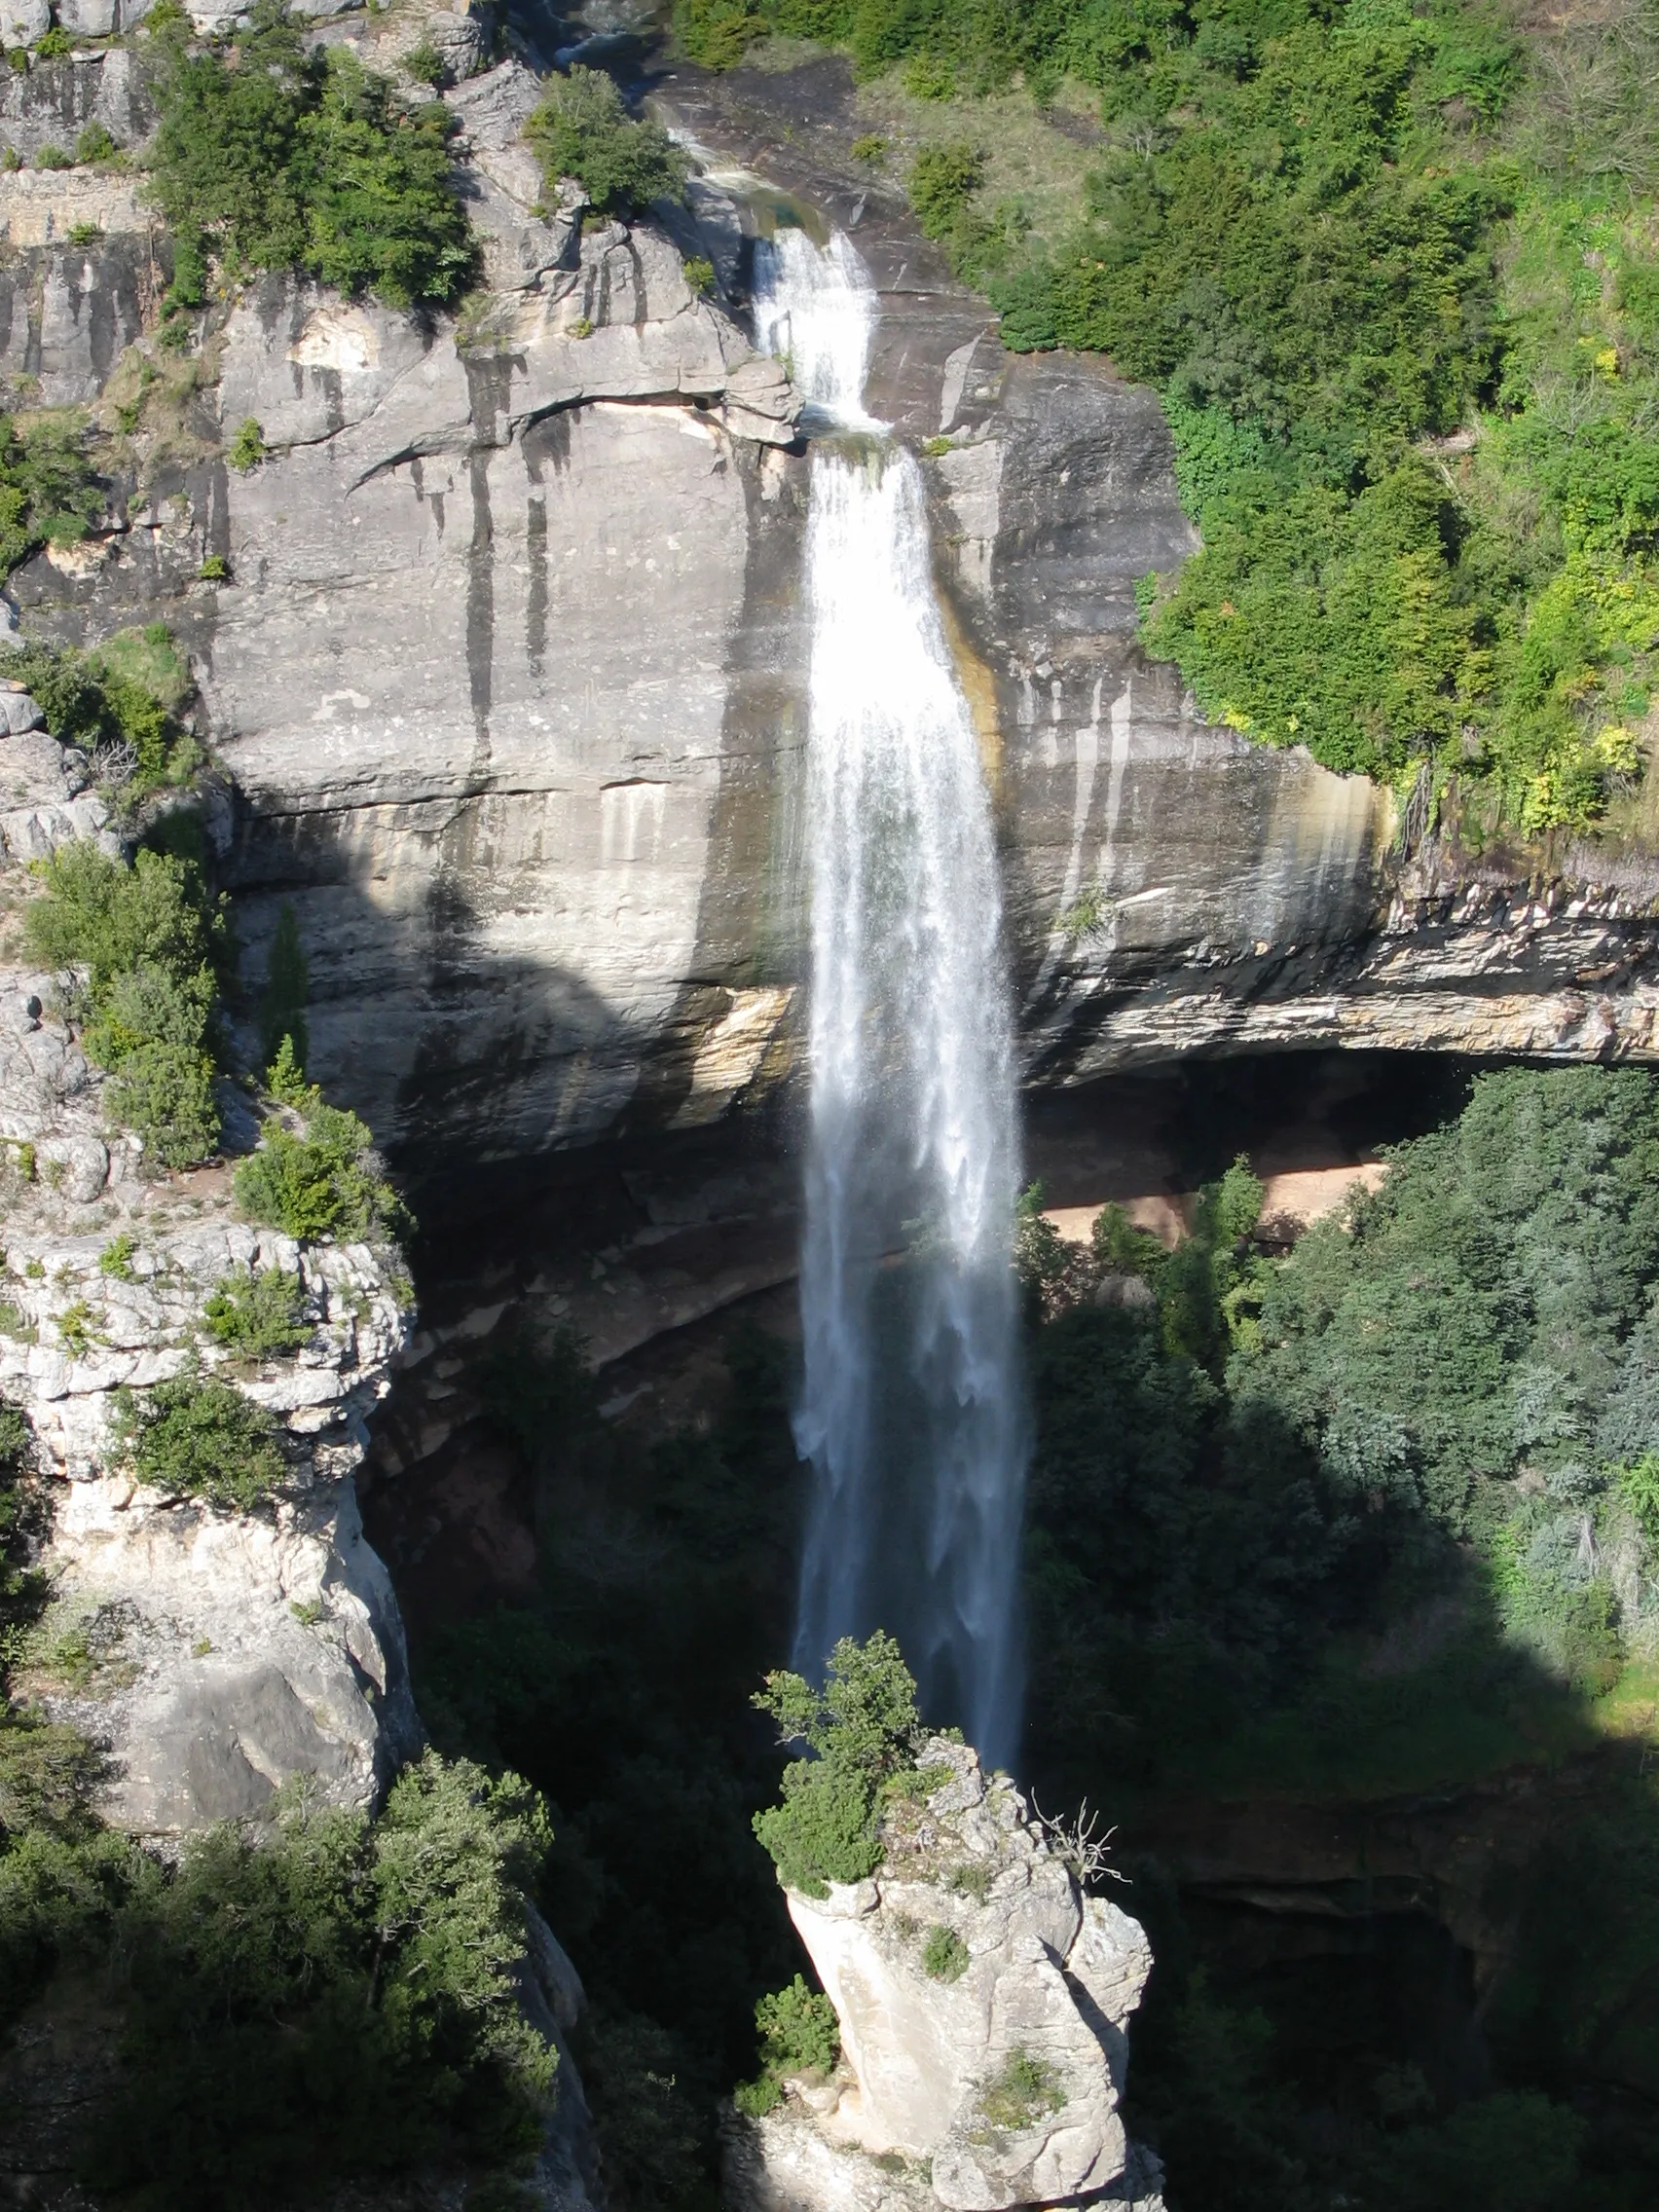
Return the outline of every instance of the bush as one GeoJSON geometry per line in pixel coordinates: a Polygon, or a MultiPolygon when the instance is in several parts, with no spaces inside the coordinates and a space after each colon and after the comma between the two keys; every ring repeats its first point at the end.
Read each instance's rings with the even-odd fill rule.
{"type": "Polygon", "coordinates": [[[24,684],[40,706],[53,735],[87,752],[93,773],[124,806],[162,787],[186,783],[200,759],[194,740],[171,717],[193,686],[188,667],[165,623],[118,633],[86,653],[32,645],[5,654],[0,673],[24,684]]]}
{"type": "Polygon", "coordinates": [[[65,57],[74,53],[74,41],[68,30],[55,21],[35,44],[34,53],[38,59],[52,59],[65,57]]]}
{"type": "Polygon", "coordinates": [[[605,74],[574,63],[529,119],[524,135],[541,163],[550,187],[567,175],[578,181],[596,209],[625,213],[660,198],[682,199],[687,175],[686,160],[659,125],[630,119],[614,82],[605,74]]]}
{"type": "Polygon", "coordinates": [[[908,191],[922,228],[931,239],[948,239],[982,180],[984,158],[969,142],[960,140],[922,148],[911,169],[908,191]]]}
{"type": "Polygon", "coordinates": [[[966,1944],[956,1932],[943,1925],[936,1925],[929,1930],[923,1947],[923,1969],[931,1978],[945,1983],[951,1983],[961,1978],[970,1965],[970,1954],[966,1944]]]}
{"type": "Polygon", "coordinates": [[[978,2102],[980,2114],[991,2128],[1015,2132],[1032,2126],[1050,2115],[1062,2109],[1066,2099],[1053,2066],[1020,2048],[1012,2052],[996,2076],[981,2087],[978,2102]]]}
{"type": "Polygon", "coordinates": [[[389,85],[339,47],[307,54],[302,28],[276,0],[258,0],[247,27],[233,40],[234,53],[192,53],[174,43],[159,94],[162,122],[152,147],[152,191],[177,237],[185,274],[174,280],[175,305],[200,305],[203,251],[211,246],[239,269],[302,269],[347,292],[371,291],[393,307],[452,301],[469,280],[474,255],[465,215],[455,193],[446,145],[455,121],[441,101],[405,109],[391,105],[389,85]]]}
{"type": "Polygon", "coordinates": [[[39,867],[46,891],[24,910],[24,940],[33,955],[53,970],[85,970],[87,980],[70,991],[70,1011],[81,1022],[87,1055],[113,1074],[107,1096],[111,1113],[140,1133],[153,1156],[170,1166],[186,1166],[210,1156],[218,1141],[219,1120],[213,1094],[214,1062],[208,1046],[217,992],[211,962],[223,943],[223,921],[192,865],[174,856],[141,849],[130,867],[85,839],[61,847],[39,867]]]}
{"type": "Polygon", "coordinates": [[[175,1495],[199,1497],[220,1507],[247,1510],[272,1493],[285,1479],[285,1466],[276,1443],[277,1427],[271,1414],[226,1383],[203,1377],[194,1363],[141,1394],[118,1392],[112,1429],[115,1462],[129,1469],[140,1482],[175,1495]]]}
{"type": "Polygon", "coordinates": [[[203,1316],[214,1341],[230,1349],[256,1359],[277,1356],[300,1348],[313,1333],[303,1312],[303,1292],[299,1276],[276,1266],[261,1271],[242,1266],[221,1278],[203,1307],[203,1316]]]}
{"type": "Polygon", "coordinates": [[[94,121],[86,125],[78,134],[73,157],[77,165],[90,165],[108,162],[119,157],[120,149],[108,130],[101,123],[94,121]]]}
{"type": "Polygon", "coordinates": [[[784,2080],[792,2076],[827,2077],[833,2069],[839,2055],[838,2022],[829,1996],[811,1991],[798,1972],[787,1989],[762,1997],[756,2006],[756,2024],[760,2038],[761,2073],[755,2082],[739,2085],[733,2094],[738,2110],[752,2117],[762,2117],[782,2100],[784,2080]]]}
{"type": "Polygon", "coordinates": [[[117,1837],[56,1840],[36,1828],[0,1857],[0,2005],[9,2015],[55,1964],[98,1963],[124,2029],[120,2081],[73,2149],[94,2189],[188,2212],[309,2201],[355,2176],[384,2190],[386,2177],[427,2165],[508,2165],[535,2150],[553,2085],[557,2056],[520,2012],[514,1972],[524,1946],[525,1895],[550,1840],[542,1807],[518,1780],[428,1754],[395,1781],[378,1820],[350,1812],[284,1809],[261,1840],[229,1825],[190,1839],[170,1872],[117,1837]]]}
{"type": "Polygon", "coordinates": [[[62,414],[38,418],[20,429],[12,417],[0,417],[0,579],[45,543],[66,546],[83,540],[92,522],[101,514],[104,501],[84,448],[84,427],[78,417],[62,414]]]}
{"type": "Polygon", "coordinates": [[[242,421],[226,452],[226,464],[244,474],[251,472],[268,455],[261,425],[256,419],[249,417],[242,421]]]}
{"type": "Polygon", "coordinates": [[[781,1883],[814,1897],[827,1896],[830,1881],[854,1882],[872,1874],[882,1858],[878,1820],[884,1792],[897,1779],[912,1771],[921,1739],[914,1685],[896,1641],[878,1630],[863,1646],[851,1639],[840,1639],[830,1655],[824,1690],[815,1690],[801,1676],[774,1673],[753,1702],[775,1718],[786,1741],[804,1741],[816,1756],[793,1762],[784,1772],[782,1805],[755,1815],[755,1832],[773,1858],[781,1883]]]}
{"type": "Polygon", "coordinates": [[[136,1278],[131,1263],[137,1249],[136,1238],[129,1232],[119,1232],[100,1251],[98,1263],[100,1272],[113,1280],[131,1281],[136,1278]]]}
{"type": "Polygon", "coordinates": [[[402,1212],[394,1192],[376,1174],[371,1159],[372,1136],[366,1124],[350,1112],[326,1106],[314,1088],[307,1093],[304,1135],[298,1135],[277,1121],[268,1123],[260,1150],[238,1165],[234,1181],[235,1197],[244,1216],[299,1238],[333,1236],[355,1238],[392,1232],[402,1212]]]}
{"type": "Polygon", "coordinates": [[[423,38],[403,55],[403,67],[414,79],[435,88],[442,87],[448,72],[448,67],[445,55],[430,39],[423,38]]]}

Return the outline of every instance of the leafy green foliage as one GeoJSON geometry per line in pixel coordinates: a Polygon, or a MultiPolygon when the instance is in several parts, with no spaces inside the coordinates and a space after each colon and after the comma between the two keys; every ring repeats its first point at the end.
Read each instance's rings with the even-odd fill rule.
{"type": "Polygon", "coordinates": [[[573,63],[565,75],[554,80],[546,97],[527,123],[525,136],[541,163],[550,186],[566,175],[579,182],[596,208],[625,213],[662,198],[680,199],[687,176],[686,161],[659,125],[629,118],[616,84],[606,74],[573,63]]]}
{"type": "Polygon", "coordinates": [[[223,920],[193,865],[169,854],[141,849],[130,866],[107,855],[88,839],[62,846],[39,867],[46,890],[24,911],[24,937],[30,952],[49,968],[85,974],[69,994],[88,1056],[113,1074],[107,1095],[111,1113],[140,1133],[154,1157],[169,1166],[187,1166],[209,1156],[219,1140],[211,1037],[216,992],[213,963],[222,949],[223,920]]]}
{"type": "Polygon", "coordinates": [[[256,1270],[241,1266],[220,1280],[204,1305],[203,1317],[214,1341],[232,1350],[255,1359],[269,1358],[296,1350],[310,1339],[313,1329],[304,1314],[302,1286],[298,1276],[277,1267],[256,1270]]]}
{"type": "Polygon", "coordinates": [[[946,1983],[957,1981],[967,1971],[971,1958],[966,1943],[954,1930],[940,1924],[930,1928],[924,1941],[922,1956],[924,1970],[931,1978],[946,1983]]]}
{"type": "Polygon", "coordinates": [[[1286,1260],[1267,1261],[1237,1233],[1260,1203],[1252,1178],[1236,1169],[1200,1199],[1191,1236],[1165,1256],[1120,1215],[1102,1215],[1092,1255],[1097,1271],[1140,1274],[1156,1303],[1094,1305],[1087,1272],[1073,1279],[1032,1350],[1038,1423],[1028,1545],[1034,1714],[1048,1791],[1099,1793],[1103,1774],[1120,1783],[1318,1786],[1321,1775],[1382,1790],[1489,1771],[1547,1741],[1573,1741],[1575,1699],[1604,1692],[1630,1650],[1648,1651],[1657,1623],[1643,1569],[1616,1592],[1613,1562],[1649,1542],[1647,1454],[1659,1455],[1658,1092],[1647,1073],[1582,1068],[1485,1075],[1458,1120],[1393,1152],[1382,1189],[1309,1231],[1286,1260]],[[1414,1662],[1369,1667],[1367,1639],[1401,1617],[1432,1624],[1414,1662]]]}
{"type": "Polygon", "coordinates": [[[374,1164],[371,1130],[355,1114],[328,1106],[313,1086],[303,1096],[304,1134],[297,1134],[280,1121],[268,1122],[260,1149],[238,1166],[233,1183],[237,1201],[245,1217],[304,1239],[327,1236],[357,1238],[392,1232],[401,1217],[400,1203],[374,1164]]]}
{"type": "Polygon", "coordinates": [[[692,58],[722,68],[773,31],[846,45],[864,76],[902,66],[906,90],[924,99],[1002,91],[1019,75],[1039,105],[1066,79],[1097,95],[1107,143],[1073,211],[1038,240],[1021,201],[986,207],[968,139],[927,147],[911,171],[916,212],[966,278],[988,290],[1010,347],[1093,349],[1160,389],[1175,441],[1178,483],[1204,544],[1175,576],[1147,580],[1144,634],[1150,650],[1176,659],[1209,715],[1271,744],[1305,743],[1325,764],[1408,784],[1426,760],[1436,801],[1469,840],[1594,824],[1642,771],[1639,727],[1659,676],[1659,447],[1653,427],[1659,358],[1653,219],[1659,154],[1650,95],[1659,22],[1640,4],[1610,21],[1510,19],[1473,0],[1257,0],[1133,6],[1091,0],[681,0],[676,21],[692,58]]]}
{"type": "Polygon", "coordinates": [[[163,786],[186,784],[201,760],[195,742],[172,716],[193,685],[188,667],[165,623],[117,634],[86,653],[32,645],[6,653],[0,672],[26,686],[41,708],[53,735],[87,752],[92,764],[119,803],[129,804],[163,786]]]}
{"type": "Polygon", "coordinates": [[[775,1862],[781,1883],[814,1897],[826,1896],[829,1881],[855,1882],[872,1873],[883,1858],[878,1820],[884,1787],[912,1768],[921,1738],[914,1684],[895,1640],[878,1630],[862,1645],[848,1637],[838,1641],[829,1656],[823,1690],[789,1671],[772,1674],[753,1703],[775,1719],[786,1742],[802,1740],[816,1755],[793,1762],[784,1770],[782,1805],[755,1817],[755,1831],[775,1862]]]}
{"type": "Polygon", "coordinates": [[[85,424],[77,415],[60,413],[35,416],[20,424],[15,417],[0,417],[0,578],[44,544],[65,546],[80,542],[105,503],[85,450],[85,424]]]}
{"type": "Polygon", "coordinates": [[[276,1441],[276,1425],[271,1414],[226,1382],[203,1377],[196,1364],[187,1364],[178,1374],[140,1392],[118,1392],[112,1427],[113,1456],[141,1482],[175,1495],[198,1497],[215,1505],[246,1511],[279,1488],[287,1473],[276,1441]]]}
{"type": "Polygon", "coordinates": [[[268,455],[261,424],[250,416],[242,421],[226,451],[226,464],[244,474],[251,472],[268,455]]]}
{"type": "Polygon", "coordinates": [[[443,53],[430,39],[423,38],[402,56],[403,66],[412,77],[436,89],[442,86],[448,73],[448,66],[443,53]]]}
{"type": "Polygon", "coordinates": [[[791,2076],[826,2077],[833,2070],[839,2054],[839,2031],[832,2004],[825,1994],[811,1991],[798,1972],[787,1988],[759,1999],[755,2014],[763,2067],[756,2081],[739,2085],[733,2096],[739,2110],[753,2117],[761,2117],[781,2102],[784,2082],[791,2076]]]}
{"type": "Polygon", "coordinates": [[[124,2065],[119,2085],[81,2150],[92,2186],[201,2212],[291,2202],[351,2176],[377,2177],[460,2158],[495,2165],[535,2148],[554,2079],[556,2056],[521,2015],[513,1974],[524,1941],[524,1896],[549,1841],[544,1811],[520,1782],[428,1754],[395,1782],[380,1818],[289,1808],[259,1843],[231,1826],[194,1838],[170,1875],[123,1839],[96,1834],[69,1842],[34,1828],[0,1856],[0,1999],[9,2012],[55,1961],[97,1973],[124,2020],[124,2065]]]}
{"type": "Polygon", "coordinates": [[[1020,2048],[1012,2051],[997,2074],[979,2089],[978,2110],[987,2123],[995,2129],[1014,2131],[1032,2126],[1045,2117],[1063,2108],[1066,2100],[1055,2070],[1046,2061],[1020,2048]]]}
{"type": "Polygon", "coordinates": [[[231,50],[192,54],[175,40],[160,90],[162,121],[152,151],[152,192],[177,238],[184,270],[172,286],[175,306],[201,304],[203,251],[210,246],[238,269],[301,269],[348,292],[371,291],[393,307],[453,300],[468,279],[474,256],[466,220],[451,181],[447,143],[454,122],[441,102],[397,106],[388,84],[339,47],[308,55],[300,26],[276,0],[260,0],[231,50]]]}
{"type": "Polygon", "coordinates": [[[136,1239],[130,1233],[123,1231],[113,1236],[100,1252],[98,1263],[100,1273],[112,1279],[129,1282],[136,1278],[131,1264],[137,1249],[136,1239]]]}
{"type": "Polygon", "coordinates": [[[1349,1223],[1316,1223],[1278,1273],[1262,1306],[1263,1351],[1238,1369],[1237,1385],[1253,1401],[1270,1400],[1294,1419],[1345,1489],[1360,1498],[1404,1497],[1457,1533],[1489,1525],[1497,1502],[1489,1490],[1528,1465],[1569,1486],[1594,1461],[1597,1421],[1659,1271],[1659,1098],[1647,1074],[1586,1067],[1544,1074],[1515,1070],[1481,1077],[1458,1123],[1397,1151],[1382,1190],[1354,1205],[1349,1223]]]}

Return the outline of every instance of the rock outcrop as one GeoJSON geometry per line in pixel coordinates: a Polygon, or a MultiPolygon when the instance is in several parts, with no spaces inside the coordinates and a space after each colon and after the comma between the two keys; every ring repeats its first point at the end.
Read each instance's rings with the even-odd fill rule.
{"type": "Polygon", "coordinates": [[[752,2212],[798,2212],[941,2205],[953,2212],[1004,2212],[1015,2205],[1058,2205],[1082,2198],[1157,2205],[1156,2164],[1128,2144],[1118,2110],[1127,2062],[1126,2025],[1150,1972],[1151,1955],[1141,1927],[1107,1899],[1085,1895],[1062,1852],[1006,1777],[985,1778],[972,1750],[934,1738],[917,1763],[934,1788],[894,1805],[884,1819],[885,1862],[869,1881],[832,1886],[822,1901],[790,1891],[788,1908],[839,2020],[843,2063],[831,2081],[795,2080],[783,2106],[757,2120],[732,2116],[727,2128],[727,2194],[752,2212]]]}
{"type": "MultiPolygon", "coordinates": [[[[71,1721],[102,1753],[99,1811],[135,1834],[168,1834],[257,1812],[288,1775],[313,1775],[324,1801],[368,1806],[419,1739],[396,1604],[384,1568],[363,1538],[350,1477],[367,1445],[366,1415],[384,1395],[412,1320],[409,1281],[394,1246],[297,1240],[236,1219],[227,1166],[175,1175],[158,1169],[105,1113],[105,1084],[57,1012],[55,978],[0,963],[0,1398],[25,1415],[55,1509],[43,1560],[53,1600],[23,1667],[27,1689],[52,1715],[71,1721]],[[228,1378],[276,1418],[288,1479],[277,1500],[247,1517],[146,1491],[120,1471],[111,1427],[120,1393],[175,1376],[189,1360],[228,1378]],[[203,1326],[203,1306],[225,1276],[276,1268],[297,1279],[309,1337],[297,1352],[261,1363],[236,1361],[203,1326]]],[[[13,805],[0,818],[0,897],[14,909],[27,895],[23,865],[78,836],[117,845],[106,801],[91,788],[91,763],[45,732],[34,701],[15,689],[0,692],[0,785],[13,805]]],[[[247,1101],[224,1087],[227,1142],[247,1150],[259,1133],[247,1101]]]]}

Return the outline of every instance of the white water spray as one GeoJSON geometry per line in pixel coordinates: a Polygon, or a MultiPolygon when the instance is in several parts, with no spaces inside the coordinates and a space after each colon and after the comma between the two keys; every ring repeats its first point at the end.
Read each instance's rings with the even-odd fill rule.
{"type": "Polygon", "coordinates": [[[862,390],[877,303],[859,257],[839,235],[825,251],[792,228],[758,248],[760,343],[787,358],[821,437],[813,457],[805,578],[812,624],[807,817],[812,881],[811,1124],[801,1281],[805,1372],[795,1435],[816,1475],[801,1578],[795,1665],[816,1674],[835,1637],[885,1627],[900,1638],[933,1717],[958,1719],[993,1766],[1015,1752],[1021,1687],[1016,1584],[1026,1434],[1010,1246],[1018,1175],[1014,1060],[994,846],[978,747],[935,600],[918,464],[865,413],[862,390]]]}

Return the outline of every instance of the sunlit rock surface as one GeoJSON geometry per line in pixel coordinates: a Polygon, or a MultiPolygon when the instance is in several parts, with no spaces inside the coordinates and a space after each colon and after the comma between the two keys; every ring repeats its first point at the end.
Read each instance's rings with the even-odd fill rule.
{"type": "Polygon", "coordinates": [[[902,1802],[887,1816],[885,1863],[869,1881],[832,1887],[823,1901],[789,1892],[789,1910],[840,2023],[843,2063],[831,2082],[794,2082],[783,2106],[759,2121],[730,2119],[727,2186],[736,2202],[766,2212],[817,2212],[818,2207],[942,2204],[954,2212],[986,2212],[1104,2195],[1149,2206],[1157,2201],[1154,2164],[1128,2144],[1118,2110],[1127,2064],[1126,2026],[1150,1973],[1151,1954],[1140,1926],[1107,1899],[1084,1895],[1071,1867],[1007,1777],[985,1778],[972,1750],[936,1738],[921,1756],[940,1784],[926,1798],[902,1802]]]}
{"type": "MultiPolygon", "coordinates": [[[[856,127],[844,65],[662,79],[655,96],[712,162],[684,208],[584,227],[580,191],[545,188],[521,132],[540,91],[531,46],[451,90],[461,184],[481,238],[487,288],[461,318],[398,313],[265,278],[221,310],[166,461],[141,498],[130,486],[85,545],[38,555],[11,584],[26,628],[74,642],[161,616],[193,651],[214,744],[236,785],[221,850],[255,987],[281,903],[292,903],[311,963],[313,1069],[389,1143],[424,1161],[512,1159],[620,1134],[709,1125],[775,1097],[800,1066],[805,887],[800,819],[806,640],[798,603],[807,467],[785,366],[756,354],[745,319],[753,238],[779,199],[734,173],[743,164],[852,237],[882,296],[869,400],[925,453],[937,571],[994,794],[1027,1079],[1057,1086],[1171,1055],[1337,1044],[1604,1058],[1659,1051],[1659,879],[1647,863],[1580,852],[1541,874],[1534,859],[1401,849],[1392,795],[1206,723],[1135,641],[1135,583],[1192,550],[1159,405],[1096,358],[1006,354],[983,305],[955,285],[891,185],[849,157],[856,127]],[[270,458],[240,475],[220,456],[245,420],[258,422],[270,458]],[[690,256],[716,271],[706,290],[686,280],[690,256]]],[[[94,395],[152,308],[166,261],[127,183],[26,170],[0,183],[0,208],[19,248],[0,372],[64,400],[94,395]]],[[[125,144],[149,127],[140,83],[117,51],[30,73],[0,124],[27,148],[95,112],[125,144]]],[[[380,61],[418,25],[348,14],[326,29],[380,61]]]]}

